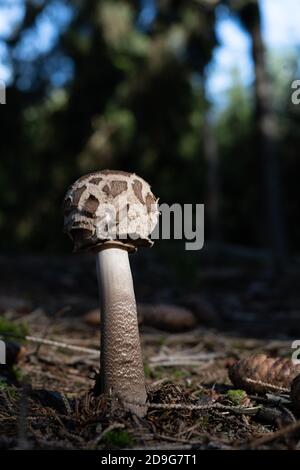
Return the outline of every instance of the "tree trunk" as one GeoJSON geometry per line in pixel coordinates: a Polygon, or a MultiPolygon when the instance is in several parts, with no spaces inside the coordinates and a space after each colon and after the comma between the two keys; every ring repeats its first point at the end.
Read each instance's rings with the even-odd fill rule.
{"type": "Polygon", "coordinates": [[[219,207],[220,192],[219,187],[219,162],[218,147],[216,139],[215,130],[208,110],[205,114],[203,140],[204,154],[207,167],[207,175],[206,182],[207,180],[206,190],[207,212],[208,219],[209,233],[211,241],[217,244],[220,239],[219,207]]]}
{"type": "Polygon", "coordinates": [[[272,83],[268,74],[265,45],[262,36],[261,17],[258,0],[248,0],[240,9],[238,13],[244,26],[247,30],[251,37],[252,43],[252,54],[255,70],[255,111],[256,127],[258,143],[258,149],[261,159],[264,173],[265,191],[266,196],[265,201],[268,246],[271,256],[272,267],[277,270],[281,270],[284,267],[286,255],[286,247],[282,209],[281,192],[281,185],[278,156],[279,134],[279,129],[277,116],[273,107],[272,90],[272,83]]]}

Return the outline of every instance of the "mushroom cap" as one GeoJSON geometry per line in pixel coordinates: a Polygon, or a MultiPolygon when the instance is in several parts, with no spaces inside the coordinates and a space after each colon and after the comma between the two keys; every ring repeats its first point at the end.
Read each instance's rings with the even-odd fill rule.
{"type": "Polygon", "coordinates": [[[121,171],[104,170],[97,172],[91,173],[78,179],[68,190],[64,199],[63,207],[64,213],[64,231],[68,233],[74,243],[74,252],[91,251],[97,252],[104,248],[115,247],[117,246],[133,252],[140,246],[153,246],[149,236],[156,226],[158,219],[158,201],[151,191],[149,184],[140,177],[134,174],[121,171]]]}

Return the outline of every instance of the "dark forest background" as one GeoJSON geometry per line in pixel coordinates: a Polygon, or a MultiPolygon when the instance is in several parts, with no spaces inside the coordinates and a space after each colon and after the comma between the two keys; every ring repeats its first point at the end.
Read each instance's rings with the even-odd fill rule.
{"type": "MultiPolygon", "coordinates": [[[[206,246],[248,247],[250,253],[262,250],[268,254],[274,265],[282,267],[289,256],[298,254],[300,192],[299,187],[300,107],[291,103],[291,82],[280,83],[275,66],[271,67],[263,40],[259,0],[157,0],[155,14],[146,25],[141,19],[142,2],[121,0],[32,0],[25,2],[23,18],[1,40],[12,75],[7,91],[7,104],[1,107],[0,118],[0,248],[2,252],[70,252],[71,248],[62,232],[61,202],[66,189],[76,178],[91,171],[112,168],[135,172],[151,183],[154,192],[162,202],[206,203],[206,246]],[[208,97],[206,71],[218,42],[215,31],[217,10],[221,7],[229,9],[251,40],[255,79],[250,89],[246,89],[236,81],[229,92],[227,106],[215,113],[208,97]],[[51,50],[39,53],[34,34],[44,16],[57,25],[57,37],[51,50]]],[[[294,76],[290,79],[297,79],[297,57],[293,57],[294,76]]]]}

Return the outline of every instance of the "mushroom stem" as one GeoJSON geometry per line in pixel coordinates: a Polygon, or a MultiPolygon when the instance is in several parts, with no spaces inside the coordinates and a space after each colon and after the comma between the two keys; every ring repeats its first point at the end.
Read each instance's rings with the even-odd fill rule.
{"type": "Polygon", "coordinates": [[[121,248],[107,248],[100,251],[97,255],[97,271],[101,304],[101,352],[100,365],[101,389],[103,393],[114,396],[121,400],[128,409],[140,417],[144,416],[147,411],[146,401],[147,397],[145,386],[145,382],[138,326],[135,296],[131,271],[129,261],[128,252],[121,248]]]}

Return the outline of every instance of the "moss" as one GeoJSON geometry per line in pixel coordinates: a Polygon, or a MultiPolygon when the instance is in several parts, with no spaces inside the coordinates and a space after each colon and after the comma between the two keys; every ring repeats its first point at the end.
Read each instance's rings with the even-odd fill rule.
{"type": "Polygon", "coordinates": [[[210,423],[210,420],[209,415],[205,415],[200,417],[198,423],[199,423],[199,427],[206,430],[208,427],[210,423]]]}
{"type": "Polygon", "coordinates": [[[13,386],[8,384],[4,379],[0,378],[0,391],[4,391],[8,392],[9,395],[13,398],[17,398],[19,393],[19,392],[17,388],[13,386]]]}
{"type": "Polygon", "coordinates": [[[9,339],[13,340],[17,338],[19,342],[22,342],[22,338],[27,335],[28,335],[28,327],[26,323],[24,322],[16,322],[9,320],[8,319],[4,317],[0,317],[0,337],[2,333],[6,340],[9,339]]]}
{"type": "Polygon", "coordinates": [[[119,447],[119,448],[128,447],[132,446],[134,442],[132,436],[125,430],[111,430],[104,435],[103,439],[104,443],[108,446],[119,447]]]}
{"type": "Polygon", "coordinates": [[[157,337],[157,345],[159,346],[163,346],[166,342],[166,337],[164,336],[161,336],[157,337]]]}
{"type": "Polygon", "coordinates": [[[226,395],[229,400],[235,405],[242,405],[247,397],[247,393],[243,390],[237,389],[239,390],[231,390],[227,391],[226,395]]]}
{"type": "Polygon", "coordinates": [[[0,376],[0,390],[4,390],[7,386],[7,382],[2,378],[0,376]]]}
{"type": "Polygon", "coordinates": [[[187,376],[191,374],[185,370],[179,369],[173,369],[173,371],[171,373],[174,378],[178,378],[179,379],[187,376]]]}
{"type": "Polygon", "coordinates": [[[153,378],[157,379],[158,380],[164,378],[166,375],[166,371],[163,367],[159,366],[158,367],[154,367],[156,368],[152,370],[153,378]]]}
{"type": "Polygon", "coordinates": [[[144,373],[146,378],[153,378],[153,372],[149,365],[148,364],[144,364],[144,373]]]}
{"type": "Polygon", "coordinates": [[[158,366],[159,367],[151,368],[148,363],[144,363],[144,373],[146,378],[149,379],[153,379],[158,380],[163,378],[165,373],[164,369],[163,368],[158,366]]]}
{"type": "Polygon", "coordinates": [[[15,365],[13,365],[12,370],[14,377],[18,382],[20,382],[24,381],[25,377],[24,373],[23,372],[20,368],[15,365]]]}

